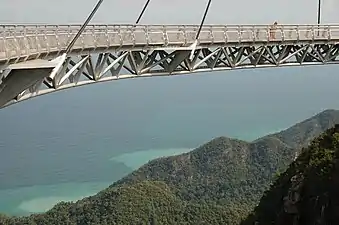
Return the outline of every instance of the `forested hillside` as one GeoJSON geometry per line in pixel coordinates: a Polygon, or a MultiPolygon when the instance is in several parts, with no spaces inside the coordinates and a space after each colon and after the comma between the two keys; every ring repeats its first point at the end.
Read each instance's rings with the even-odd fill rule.
{"type": "Polygon", "coordinates": [[[255,209],[254,213],[245,220],[241,225],[269,225],[273,224],[280,225],[330,225],[339,224],[339,216],[338,212],[339,206],[339,124],[333,128],[328,130],[318,138],[314,140],[310,146],[304,149],[296,161],[292,163],[288,170],[279,177],[261,199],[259,206],[255,209]]]}
{"type": "Polygon", "coordinates": [[[223,137],[216,138],[192,151],[181,155],[153,160],[96,195],[79,201],[75,203],[61,203],[46,213],[23,218],[17,218],[3,219],[3,224],[82,224],[220,224],[238,224],[258,204],[261,197],[272,181],[278,174],[284,171],[300,152],[301,146],[307,146],[312,139],[339,122],[339,111],[327,110],[282,132],[264,137],[250,143],[244,141],[223,137]]]}
{"type": "Polygon", "coordinates": [[[75,224],[88,225],[126,224],[147,225],[178,224],[232,224],[229,218],[231,211],[215,204],[209,204],[205,203],[197,204],[186,202],[177,197],[165,183],[152,181],[143,181],[136,184],[107,189],[93,197],[87,198],[74,204],[66,203],[60,203],[47,213],[23,218],[15,218],[9,219],[5,217],[0,217],[0,224],[14,225],[19,224],[57,225],[64,224],[71,225],[75,224]]]}
{"type": "Polygon", "coordinates": [[[123,184],[129,184],[144,180],[150,180],[163,181],[170,186],[176,188],[176,194],[182,199],[187,201],[198,202],[202,200],[207,201],[211,201],[229,208],[233,208],[233,205],[241,205],[244,210],[250,211],[258,202],[264,191],[267,190],[273,178],[286,169],[299,153],[302,146],[306,146],[316,137],[339,122],[339,111],[335,110],[326,110],[279,133],[267,136],[250,143],[225,137],[220,137],[213,140],[188,153],[177,156],[156,159],[145,165],[119,181],[113,184],[111,187],[123,184]]]}

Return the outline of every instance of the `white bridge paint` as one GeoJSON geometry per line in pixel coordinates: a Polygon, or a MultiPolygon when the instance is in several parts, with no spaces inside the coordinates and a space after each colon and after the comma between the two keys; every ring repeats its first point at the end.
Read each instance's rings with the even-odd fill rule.
{"type": "Polygon", "coordinates": [[[279,25],[273,30],[270,25],[234,25],[230,26],[218,25],[207,25],[203,26],[199,39],[195,40],[199,25],[99,25],[88,25],[74,45],[69,58],[62,54],[69,42],[80,29],[81,25],[8,25],[0,26],[0,78],[2,78],[0,85],[0,108],[26,99],[67,88],[112,80],[140,77],[176,75],[232,69],[327,64],[339,63],[339,25],[279,25]],[[56,66],[60,68],[51,72],[56,66]],[[269,37],[273,32],[275,37],[269,37]]]}
{"type": "MultiPolygon", "coordinates": [[[[99,25],[88,25],[75,44],[73,50],[74,54],[101,52],[109,50],[117,51],[126,50],[141,50],[160,49],[164,47],[168,47],[183,50],[195,42],[195,37],[199,27],[198,25],[99,25]]],[[[279,25],[275,30],[276,36],[274,40],[270,40],[269,36],[270,30],[270,25],[207,25],[203,26],[197,46],[217,46],[229,44],[232,45],[259,44],[273,42],[293,42],[314,41],[316,42],[339,41],[339,24],[337,25],[279,25]]],[[[22,60],[41,58],[50,58],[56,55],[60,55],[60,51],[65,50],[70,41],[80,29],[81,25],[0,25],[0,64],[8,63],[9,60],[15,60],[14,62],[22,60]]]]}

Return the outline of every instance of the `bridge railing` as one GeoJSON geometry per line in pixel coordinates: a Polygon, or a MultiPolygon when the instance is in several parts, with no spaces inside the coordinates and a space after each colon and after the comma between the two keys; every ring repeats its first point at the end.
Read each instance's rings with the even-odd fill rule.
{"type": "MultiPolygon", "coordinates": [[[[89,25],[85,30],[73,48],[80,50],[90,50],[100,48],[119,48],[127,46],[133,47],[137,46],[141,47],[180,46],[187,46],[194,42],[199,27],[196,25],[103,25],[89,25]]],[[[199,39],[200,45],[219,45],[240,43],[238,44],[284,41],[298,41],[339,40],[339,25],[280,25],[274,28],[268,25],[229,25],[225,26],[217,25],[206,25],[202,29],[199,39]]],[[[57,52],[64,49],[80,28],[81,24],[73,25],[20,25],[0,25],[0,59],[20,56],[25,55],[39,54],[45,52],[57,52]]]]}

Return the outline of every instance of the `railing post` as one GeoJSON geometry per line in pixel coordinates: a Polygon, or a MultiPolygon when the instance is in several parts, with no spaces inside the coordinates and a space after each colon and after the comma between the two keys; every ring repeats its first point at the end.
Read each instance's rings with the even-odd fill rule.
{"type": "Polygon", "coordinates": [[[284,25],[281,25],[281,38],[284,43],[285,40],[285,34],[284,25]]]}
{"type": "MultiPolygon", "coordinates": [[[[85,35],[83,34],[87,34],[86,33],[85,29],[81,34],[79,38],[81,37],[82,50],[82,52],[84,48],[85,50],[86,46],[85,39],[85,35]]],[[[81,26],[80,24],[80,28],[81,30],[81,26]]]]}
{"type": "Polygon", "coordinates": [[[37,51],[39,54],[40,56],[40,52],[41,48],[39,39],[38,34],[39,36],[38,31],[38,25],[36,25],[35,34],[36,45],[37,51]]]}
{"type": "Polygon", "coordinates": [[[20,57],[21,53],[20,45],[19,44],[17,34],[17,25],[14,25],[14,30],[13,37],[15,45],[15,50],[17,53],[18,54],[19,52],[19,56],[18,58],[20,57]]]}
{"type": "Polygon", "coordinates": [[[214,36],[213,31],[213,27],[211,24],[210,28],[210,32],[211,44],[212,46],[214,43],[214,36]]]}
{"type": "Polygon", "coordinates": [[[118,25],[118,34],[120,43],[120,47],[118,48],[122,48],[123,44],[123,39],[121,31],[121,27],[122,26],[118,25]]]}
{"type": "Polygon", "coordinates": [[[224,33],[225,45],[228,41],[228,37],[227,34],[228,28],[225,24],[224,29],[224,33]]]}
{"type": "Polygon", "coordinates": [[[27,28],[24,24],[23,29],[23,34],[25,46],[27,58],[29,56],[30,52],[30,44],[27,37],[27,28]]]}
{"type": "Polygon", "coordinates": [[[58,52],[62,51],[61,50],[61,46],[59,34],[59,25],[57,25],[56,28],[55,32],[57,44],[58,52]]]}
{"type": "Polygon", "coordinates": [[[107,50],[110,46],[110,40],[108,32],[108,26],[106,23],[105,27],[105,31],[106,41],[107,48],[106,48],[107,50]]]}
{"type": "Polygon", "coordinates": [[[6,58],[9,59],[8,48],[7,48],[6,33],[6,27],[4,24],[3,29],[3,43],[4,47],[3,45],[4,49],[6,58]]]}
{"type": "Polygon", "coordinates": [[[146,46],[150,45],[149,44],[149,25],[145,25],[144,29],[146,42],[146,46]]]}
{"type": "Polygon", "coordinates": [[[98,46],[97,40],[97,36],[95,30],[96,26],[95,28],[95,25],[92,25],[92,33],[94,42],[94,46],[96,50],[98,46]]]}
{"type": "Polygon", "coordinates": [[[312,26],[310,27],[306,27],[306,31],[305,38],[308,39],[310,38],[308,37],[313,35],[311,34],[312,32],[312,26]]]}
{"type": "Polygon", "coordinates": [[[71,27],[72,26],[68,25],[68,41],[67,39],[66,43],[70,41],[71,37],[71,27]]]}
{"type": "Polygon", "coordinates": [[[48,29],[47,25],[43,26],[45,27],[44,36],[45,41],[46,43],[46,47],[49,54],[50,52],[50,46],[49,41],[47,35],[47,31],[48,33],[47,29],[48,29]]]}
{"type": "Polygon", "coordinates": [[[270,41],[271,31],[270,30],[270,26],[267,26],[266,29],[266,34],[268,43],[270,41]]]}
{"type": "Polygon", "coordinates": [[[242,38],[241,27],[239,24],[238,29],[238,40],[240,44],[242,40],[242,38]]]}
{"type": "Polygon", "coordinates": [[[162,28],[163,32],[163,41],[166,47],[167,46],[168,46],[169,41],[168,38],[167,30],[165,25],[164,24],[162,28]]]}
{"type": "Polygon", "coordinates": [[[254,43],[256,40],[255,27],[255,25],[253,25],[252,28],[252,37],[254,43]]]}
{"type": "Polygon", "coordinates": [[[184,24],[182,29],[184,40],[184,44],[186,47],[187,43],[187,38],[186,31],[186,27],[184,24]]]}
{"type": "Polygon", "coordinates": [[[135,32],[136,26],[132,26],[131,29],[131,35],[133,44],[133,48],[134,47],[136,43],[135,32]]]}

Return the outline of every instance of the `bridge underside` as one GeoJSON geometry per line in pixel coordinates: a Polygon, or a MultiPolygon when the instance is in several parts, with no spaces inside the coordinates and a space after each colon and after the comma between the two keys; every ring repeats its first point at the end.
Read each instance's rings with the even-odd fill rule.
{"type": "MultiPolygon", "coordinates": [[[[23,64],[23,66],[13,66],[0,72],[1,83],[0,84],[0,107],[4,107],[17,102],[37,96],[64,89],[94,83],[121,79],[154,76],[162,76],[186,74],[190,73],[247,68],[274,67],[284,66],[326,64],[339,63],[339,44],[334,43],[322,44],[309,43],[300,45],[296,44],[281,45],[233,46],[202,48],[195,50],[193,58],[189,57],[191,52],[187,50],[165,49],[143,50],[123,52],[108,52],[97,54],[85,54],[68,58],[59,72],[53,79],[47,79],[54,67],[48,66],[37,68],[23,64]]],[[[34,65],[35,61],[28,61],[26,64],[34,65]]]]}

